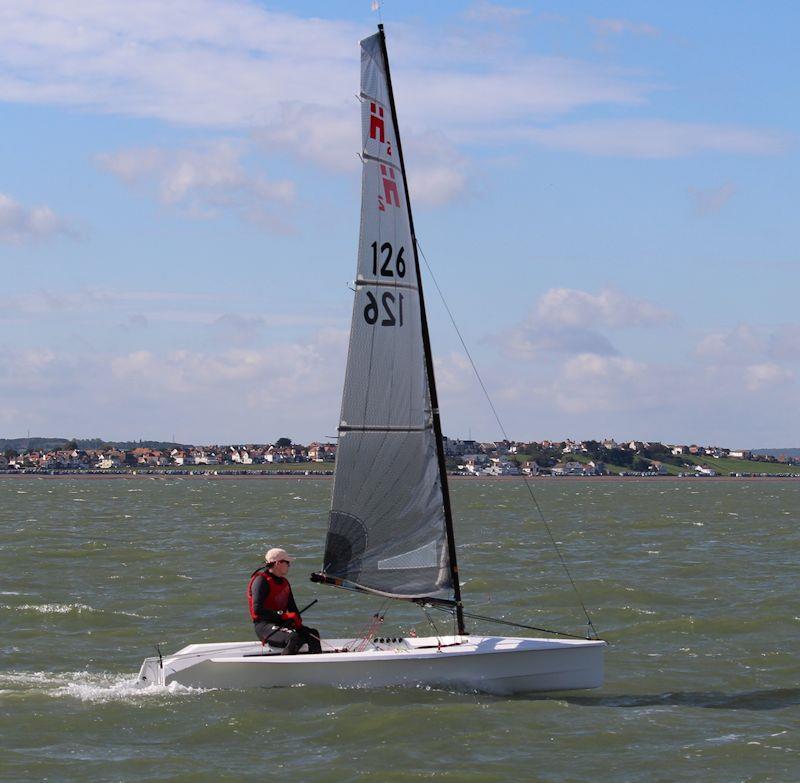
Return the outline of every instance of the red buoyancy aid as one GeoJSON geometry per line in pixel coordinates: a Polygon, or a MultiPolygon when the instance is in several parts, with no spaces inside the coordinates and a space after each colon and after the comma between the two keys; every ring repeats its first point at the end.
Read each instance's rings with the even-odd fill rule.
{"type": "Polygon", "coordinates": [[[287,579],[278,580],[273,574],[263,569],[259,569],[251,575],[247,590],[248,605],[251,618],[254,622],[259,620],[259,615],[255,606],[252,589],[255,578],[262,577],[266,579],[269,586],[269,592],[264,602],[258,609],[277,611],[281,612],[286,610],[291,596],[291,588],[287,579]]]}

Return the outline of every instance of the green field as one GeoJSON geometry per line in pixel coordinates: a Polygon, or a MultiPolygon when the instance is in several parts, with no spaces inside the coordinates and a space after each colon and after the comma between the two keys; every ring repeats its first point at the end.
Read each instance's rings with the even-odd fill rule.
{"type": "Polygon", "coordinates": [[[696,457],[685,454],[682,458],[685,462],[694,465],[703,465],[713,469],[723,475],[733,472],[740,473],[744,472],[756,474],[779,473],[787,473],[800,474],[800,466],[793,466],[780,463],[771,463],[731,458],[696,457]]]}
{"type": "MultiPolygon", "coordinates": [[[[726,476],[730,473],[775,474],[783,473],[800,474],[800,466],[792,466],[781,463],[771,463],[731,458],[716,458],[709,456],[700,457],[688,455],[682,455],[681,460],[690,467],[679,466],[666,463],[662,463],[667,471],[667,475],[675,476],[681,473],[692,473],[695,465],[701,465],[715,470],[718,475],[726,476]]],[[[585,464],[591,461],[591,457],[581,454],[564,454],[563,462],[573,461],[585,464]]],[[[630,467],[605,463],[608,470],[612,475],[632,471],[630,467]]],[[[525,455],[518,455],[522,461],[530,458],[525,455]]]]}

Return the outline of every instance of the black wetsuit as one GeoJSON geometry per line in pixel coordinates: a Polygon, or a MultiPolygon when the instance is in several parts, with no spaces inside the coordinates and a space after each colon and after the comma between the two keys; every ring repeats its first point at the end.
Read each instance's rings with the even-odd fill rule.
{"type": "MultiPolygon", "coordinates": [[[[251,588],[253,600],[253,606],[257,616],[254,621],[254,631],[259,639],[274,647],[283,648],[282,654],[296,654],[303,645],[308,644],[308,653],[321,653],[321,647],[318,630],[303,625],[298,629],[294,629],[290,620],[286,620],[282,614],[276,611],[263,608],[270,590],[270,586],[268,580],[262,576],[257,576],[254,580],[251,588]]],[[[288,612],[298,613],[298,608],[292,593],[290,592],[287,608],[288,612]]],[[[280,583],[287,580],[272,574],[272,579],[280,583]]]]}

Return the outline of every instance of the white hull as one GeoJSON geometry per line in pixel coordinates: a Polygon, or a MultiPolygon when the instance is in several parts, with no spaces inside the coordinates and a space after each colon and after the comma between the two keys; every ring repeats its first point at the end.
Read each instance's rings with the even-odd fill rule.
{"type": "MultiPolygon", "coordinates": [[[[461,636],[438,639],[434,637],[375,641],[361,652],[326,652],[316,655],[283,656],[276,654],[263,655],[260,642],[190,645],[163,659],[149,658],[144,661],[139,676],[141,685],[178,683],[189,687],[242,689],[256,687],[283,687],[301,684],[344,687],[430,686],[504,694],[595,688],[603,684],[603,655],[606,642],[586,640],[560,640],[506,637],[461,636]]],[[[344,647],[353,641],[326,640],[326,648],[344,647]]]]}

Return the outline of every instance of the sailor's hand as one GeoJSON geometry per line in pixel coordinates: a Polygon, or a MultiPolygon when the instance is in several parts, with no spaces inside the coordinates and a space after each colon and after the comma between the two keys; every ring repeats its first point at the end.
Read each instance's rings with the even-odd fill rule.
{"type": "Polygon", "coordinates": [[[298,612],[286,612],[283,616],[284,621],[289,622],[294,629],[299,629],[302,625],[302,620],[298,612]]]}

